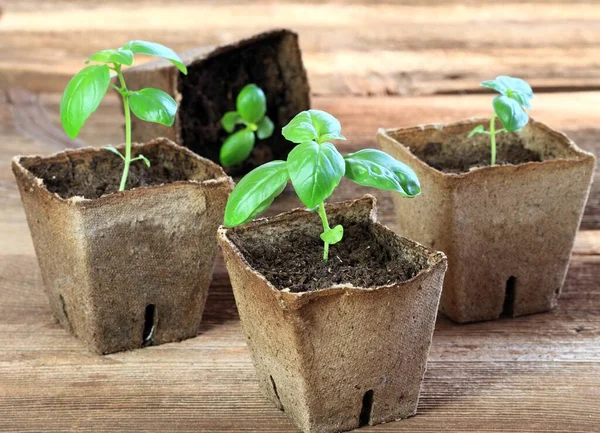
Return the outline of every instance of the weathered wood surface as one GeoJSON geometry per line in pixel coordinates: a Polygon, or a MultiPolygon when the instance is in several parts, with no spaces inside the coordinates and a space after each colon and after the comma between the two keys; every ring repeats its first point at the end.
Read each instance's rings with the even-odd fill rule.
{"type": "Polygon", "coordinates": [[[476,91],[481,80],[503,73],[526,77],[539,90],[600,89],[600,76],[597,60],[600,56],[600,2],[559,0],[541,1],[510,0],[506,2],[486,1],[351,0],[342,4],[333,0],[276,1],[264,0],[251,1],[237,0],[196,2],[189,0],[175,2],[131,0],[92,2],[85,0],[4,0],[0,29],[0,88],[23,86],[38,91],[61,91],[69,77],[83,65],[83,61],[95,50],[119,46],[131,39],[157,40],[179,50],[205,45],[225,43],[272,27],[289,27],[299,32],[306,66],[314,93],[324,95],[400,95],[476,91]]]}
{"type": "MultiPolygon", "coordinates": [[[[64,145],[66,139],[55,127],[59,94],[42,95],[39,101],[15,92],[0,95],[0,432],[53,432],[76,431],[103,432],[292,432],[296,430],[284,414],[273,408],[259,392],[222,260],[217,264],[200,336],[183,342],[101,357],[87,353],[81,344],[52,320],[42,287],[40,275],[21,205],[9,168],[10,155],[52,152],[64,145]]],[[[598,432],[600,423],[600,270],[599,190],[597,186],[585,220],[590,229],[579,232],[567,281],[558,308],[548,314],[458,326],[439,316],[417,416],[404,421],[366,428],[364,432],[598,432]]],[[[346,150],[374,144],[374,134],[378,126],[399,126],[432,121],[446,122],[470,116],[487,114],[489,95],[406,98],[315,98],[313,105],[338,115],[350,140],[341,146],[346,150]]],[[[567,131],[586,148],[598,152],[596,115],[600,93],[589,92],[573,94],[542,94],[536,101],[536,117],[567,131]]],[[[81,141],[97,145],[122,141],[116,99],[106,101],[84,129],[81,141]]],[[[394,227],[388,195],[380,193],[380,219],[394,227]]],[[[358,195],[363,191],[345,182],[335,197],[341,199],[358,195]]],[[[276,203],[274,212],[298,204],[289,193],[276,203]]]]}

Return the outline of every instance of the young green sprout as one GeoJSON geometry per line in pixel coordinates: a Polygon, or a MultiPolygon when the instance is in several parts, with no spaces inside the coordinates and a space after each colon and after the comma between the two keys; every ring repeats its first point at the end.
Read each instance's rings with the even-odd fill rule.
{"type": "Polygon", "coordinates": [[[109,87],[113,87],[122,96],[125,118],[125,156],[113,146],[104,147],[119,156],[125,163],[118,191],[124,191],[131,163],[140,159],[149,167],[151,162],[141,154],[132,159],[131,152],[131,112],[142,120],[171,126],[174,122],[177,105],[175,101],[170,95],[159,89],[147,88],[133,91],[127,88],[122,71],[122,66],[132,66],[134,54],[141,54],[165,58],[177,67],[183,74],[187,74],[187,68],[174,51],[160,44],[138,40],[134,40],[117,49],[103,50],[93,54],[85,63],[93,62],[97,63],[84,68],[71,79],[63,94],[60,105],[61,122],[67,135],[73,139],[77,136],[87,119],[98,107],[109,87]],[[118,79],[118,85],[111,84],[111,70],[118,79]]]}
{"type": "Polygon", "coordinates": [[[530,100],[534,98],[533,92],[529,84],[524,80],[507,76],[498,76],[496,79],[482,82],[481,86],[492,89],[500,93],[492,101],[494,112],[490,120],[488,132],[483,125],[479,125],[472,130],[468,136],[470,138],[477,134],[485,134],[490,136],[491,154],[491,165],[496,165],[496,135],[505,132],[516,132],[521,130],[529,121],[529,117],[524,107],[531,109],[530,100]],[[503,128],[496,130],[495,123],[497,118],[501,121],[503,128]]]}
{"type": "Polygon", "coordinates": [[[325,200],[329,198],[344,176],[358,184],[383,190],[394,191],[405,197],[413,197],[420,194],[421,189],[416,175],[412,169],[383,152],[375,149],[365,149],[342,157],[330,140],[346,140],[341,134],[341,123],[330,114],[319,110],[308,110],[298,114],[282,130],[283,136],[288,140],[297,144],[288,155],[287,161],[276,160],[265,164],[253,170],[240,180],[230,196],[225,209],[225,226],[232,227],[244,224],[266,210],[285,187],[290,179],[299,198],[306,207],[317,212],[323,224],[323,231],[320,236],[324,243],[323,260],[328,260],[329,246],[342,241],[344,229],[341,225],[330,227],[325,210],[325,200]]]}
{"type": "Polygon", "coordinates": [[[232,166],[240,163],[247,159],[253,150],[255,142],[255,132],[258,139],[264,139],[268,138],[272,135],[274,127],[273,123],[266,114],[266,98],[264,93],[259,87],[254,84],[247,84],[240,92],[236,100],[236,111],[230,111],[225,114],[221,120],[222,126],[230,135],[223,144],[220,151],[220,162],[225,167],[232,166]],[[232,134],[237,124],[245,126],[243,128],[232,134]]]}

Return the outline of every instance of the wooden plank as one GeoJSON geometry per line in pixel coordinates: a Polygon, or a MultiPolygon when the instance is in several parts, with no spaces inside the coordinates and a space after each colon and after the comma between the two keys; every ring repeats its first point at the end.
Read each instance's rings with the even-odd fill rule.
{"type": "MultiPolygon", "coordinates": [[[[2,257],[0,283],[4,290],[0,291],[0,416],[3,421],[0,431],[123,431],[234,432],[254,431],[291,432],[295,430],[287,418],[271,406],[260,394],[239,324],[230,287],[212,286],[200,337],[187,341],[102,357],[88,354],[77,340],[52,321],[42,290],[33,255],[2,257]]],[[[600,393],[600,306],[597,301],[600,288],[591,284],[600,278],[600,257],[582,256],[574,260],[562,300],[556,310],[547,314],[460,326],[439,318],[417,417],[376,427],[366,431],[395,432],[407,431],[420,432],[456,431],[467,432],[508,431],[546,432],[551,431],[593,432],[600,421],[597,404],[600,393]]]]}
{"type": "Polygon", "coordinates": [[[302,2],[236,1],[202,3],[182,2],[175,5],[163,1],[150,3],[131,0],[106,2],[92,7],[85,0],[69,1],[51,0],[41,7],[35,2],[6,1],[0,33],[4,42],[0,48],[0,88],[21,86],[38,91],[60,91],[73,73],[83,66],[83,61],[95,50],[119,46],[130,39],[156,40],[180,50],[206,45],[224,43],[275,26],[292,28],[299,32],[306,65],[314,94],[326,95],[398,95],[427,94],[477,90],[479,82],[502,73],[528,78],[537,89],[600,89],[596,60],[600,55],[600,4],[562,1],[460,2],[387,2],[351,1],[342,7],[336,2],[306,1],[302,2]],[[130,20],[127,10],[135,10],[135,20],[130,20]],[[305,19],[308,8],[311,18],[305,19]]]}

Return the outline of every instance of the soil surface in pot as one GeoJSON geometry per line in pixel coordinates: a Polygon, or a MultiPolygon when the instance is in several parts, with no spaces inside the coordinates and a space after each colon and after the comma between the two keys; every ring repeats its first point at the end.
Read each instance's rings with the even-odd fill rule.
{"type": "MultiPolygon", "coordinates": [[[[458,136],[449,136],[443,143],[431,141],[419,148],[410,148],[413,153],[432,167],[445,173],[464,173],[470,171],[472,168],[490,166],[491,152],[488,135],[474,138],[472,143],[464,143],[464,137],[458,136]],[[486,138],[481,141],[481,137],[486,138]]],[[[538,162],[542,160],[541,154],[525,147],[523,140],[515,136],[510,137],[506,134],[501,134],[497,139],[497,150],[496,165],[517,165],[529,162],[538,162]]]]}
{"type": "MultiPolygon", "coordinates": [[[[57,194],[62,198],[67,199],[76,196],[93,199],[118,191],[123,169],[123,160],[109,150],[94,150],[84,149],[82,150],[47,158],[24,158],[21,163],[37,177],[43,179],[45,187],[51,192],[57,194]]],[[[147,167],[142,160],[134,161],[130,167],[126,190],[130,189],[172,183],[178,181],[185,181],[193,179],[199,181],[218,177],[218,174],[187,153],[181,150],[156,144],[142,148],[134,147],[131,152],[134,157],[140,153],[144,154],[151,162],[151,166],[147,167]]]]}
{"type": "Polygon", "coordinates": [[[370,288],[401,282],[412,278],[427,266],[427,257],[403,244],[397,236],[387,231],[375,230],[373,224],[361,223],[344,224],[344,238],[340,243],[330,246],[328,262],[323,261],[323,243],[319,237],[297,230],[279,237],[275,243],[272,236],[246,238],[242,235],[233,232],[229,236],[253,268],[263,275],[278,289],[289,288],[291,292],[304,292],[327,288],[335,285],[348,283],[357,287],[370,288]]]}
{"type": "MultiPolygon", "coordinates": [[[[287,67],[278,61],[281,42],[281,36],[276,35],[238,47],[190,65],[187,76],[181,76],[179,90],[182,96],[180,111],[181,137],[184,145],[198,154],[218,163],[221,145],[229,135],[222,127],[221,118],[228,111],[235,110],[235,101],[238,93],[247,84],[254,83],[266,92],[267,104],[267,115],[275,123],[274,133],[270,138],[263,140],[256,140],[254,150],[248,159],[241,164],[225,169],[228,174],[234,176],[243,175],[255,167],[274,159],[285,159],[293,144],[285,141],[278,132],[284,124],[288,122],[295,113],[286,113],[287,107],[298,107],[301,103],[289,100],[294,89],[287,89],[282,70],[287,67]]],[[[292,71],[288,71],[285,76],[289,76],[292,71]]]]}

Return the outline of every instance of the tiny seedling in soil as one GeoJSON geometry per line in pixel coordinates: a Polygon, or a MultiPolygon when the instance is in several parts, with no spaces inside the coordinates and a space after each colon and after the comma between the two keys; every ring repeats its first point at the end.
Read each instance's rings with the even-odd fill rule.
{"type": "Polygon", "coordinates": [[[220,151],[220,161],[222,166],[227,167],[239,164],[248,158],[254,148],[255,140],[255,135],[260,140],[268,138],[272,135],[274,127],[273,123],[266,114],[267,107],[265,94],[259,87],[254,84],[247,84],[240,92],[236,100],[236,111],[230,111],[225,114],[221,120],[222,125],[226,132],[231,134],[224,142],[220,151]],[[233,133],[237,125],[242,125],[244,128],[233,133]]]}
{"type": "Polygon", "coordinates": [[[138,40],[134,40],[117,49],[109,49],[96,52],[85,63],[93,62],[97,63],[85,67],[70,80],[62,96],[60,107],[61,123],[67,135],[73,140],[77,136],[87,119],[98,107],[109,87],[113,87],[122,96],[125,118],[125,156],[111,145],[104,148],[119,156],[125,162],[120,184],[119,191],[125,190],[130,164],[140,159],[149,167],[151,162],[141,154],[132,159],[131,152],[131,112],[139,118],[146,121],[171,126],[174,122],[177,105],[174,99],[168,94],[161,90],[153,88],[146,88],[138,90],[128,90],[122,72],[123,66],[132,66],[134,54],[141,54],[165,58],[175,65],[183,74],[187,74],[187,68],[174,51],[160,44],[138,40]],[[118,85],[111,84],[111,72],[118,80],[118,85]]]}
{"type": "Polygon", "coordinates": [[[529,84],[524,80],[507,76],[498,76],[496,79],[482,82],[480,86],[492,89],[500,93],[492,101],[494,112],[490,120],[488,132],[483,125],[479,125],[472,130],[468,136],[470,138],[477,134],[485,134],[490,136],[491,154],[491,166],[496,165],[496,135],[505,132],[516,132],[521,130],[529,121],[529,117],[524,107],[531,109],[530,100],[534,98],[533,92],[529,84]],[[503,126],[503,128],[496,130],[495,124],[497,117],[503,126]]]}
{"type": "Polygon", "coordinates": [[[342,241],[344,229],[341,225],[330,227],[325,209],[325,200],[329,198],[344,176],[358,184],[383,190],[394,191],[405,197],[413,197],[421,193],[420,185],[416,175],[412,169],[384,152],[374,149],[365,149],[342,156],[330,140],[346,140],[341,134],[341,123],[330,114],[319,110],[308,110],[298,114],[282,130],[283,136],[288,140],[297,144],[288,155],[287,161],[277,160],[265,164],[253,170],[241,179],[231,194],[226,206],[224,224],[228,227],[234,227],[248,222],[268,208],[290,180],[299,198],[307,208],[317,212],[322,221],[323,231],[320,236],[324,244],[323,261],[328,259],[329,246],[342,241]]]}

